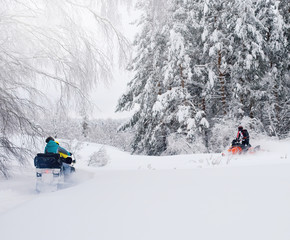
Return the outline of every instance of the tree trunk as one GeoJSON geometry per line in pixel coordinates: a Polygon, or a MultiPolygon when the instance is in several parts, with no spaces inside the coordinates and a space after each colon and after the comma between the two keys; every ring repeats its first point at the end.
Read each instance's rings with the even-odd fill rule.
{"type": "Polygon", "coordinates": [[[180,71],[181,83],[181,87],[184,88],[185,86],[185,84],[183,74],[183,68],[181,64],[178,66],[180,67],[180,71]]]}
{"type": "Polygon", "coordinates": [[[222,74],[221,67],[221,63],[222,57],[220,49],[218,52],[218,71],[219,75],[218,76],[220,83],[220,89],[222,104],[223,110],[223,114],[225,115],[227,114],[226,109],[226,101],[225,84],[225,76],[223,72],[222,74]]]}

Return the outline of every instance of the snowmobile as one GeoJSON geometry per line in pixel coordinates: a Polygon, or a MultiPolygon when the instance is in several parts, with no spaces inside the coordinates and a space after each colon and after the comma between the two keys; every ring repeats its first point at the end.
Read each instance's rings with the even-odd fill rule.
{"type": "Polygon", "coordinates": [[[72,157],[62,158],[60,154],[48,153],[38,153],[34,160],[34,164],[36,168],[36,192],[46,192],[55,191],[59,189],[63,185],[64,185],[69,178],[71,174],[75,172],[73,165],[76,161],[72,157]]]}
{"type": "MultiPolygon", "coordinates": [[[[252,154],[255,153],[260,150],[260,145],[259,145],[255,147],[250,146],[246,146],[242,144],[236,139],[235,138],[232,142],[231,146],[227,151],[229,154],[236,155],[248,153],[252,154]]],[[[222,153],[223,156],[225,156],[225,153],[222,153]]]]}

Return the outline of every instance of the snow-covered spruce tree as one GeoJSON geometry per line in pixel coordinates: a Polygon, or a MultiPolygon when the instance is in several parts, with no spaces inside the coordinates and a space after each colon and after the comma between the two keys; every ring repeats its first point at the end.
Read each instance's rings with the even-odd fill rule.
{"type": "Polygon", "coordinates": [[[197,0],[195,1],[187,1],[186,5],[191,5],[187,8],[189,12],[187,16],[186,26],[187,26],[189,32],[187,33],[191,45],[190,50],[191,62],[190,66],[192,71],[192,76],[191,81],[188,82],[188,89],[192,98],[193,104],[206,113],[208,107],[207,103],[210,101],[212,88],[213,88],[213,82],[209,82],[208,65],[203,56],[204,51],[203,47],[205,41],[207,37],[207,31],[204,30],[204,19],[205,21],[204,13],[206,9],[204,0],[197,0]]]}
{"type": "Polygon", "coordinates": [[[147,16],[141,36],[137,39],[138,53],[138,57],[134,60],[135,64],[133,69],[137,72],[134,79],[129,84],[129,90],[120,100],[117,110],[125,110],[132,107],[135,104],[139,104],[140,108],[125,127],[133,127],[137,130],[133,144],[133,152],[143,152],[150,155],[158,155],[164,153],[172,153],[168,144],[175,141],[167,141],[167,138],[176,139],[184,138],[185,143],[182,147],[182,152],[191,148],[192,144],[187,144],[196,141],[203,142],[203,139],[199,139],[200,132],[207,128],[208,124],[204,116],[205,113],[199,110],[194,104],[198,105],[198,96],[194,93],[201,90],[202,83],[193,80],[192,67],[197,61],[191,57],[195,55],[193,49],[192,26],[195,22],[194,17],[189,14],[195,4],[188,1],[178,1],[172,0],[170,6],[170,11],[168,11],[167,20],[159,19],[157,26],[155,15],[152,16],[152,8],[157,7],[151,1],[147,1],[147,16]],[[165,152],[167,148],[169,152],[165,152]]]}
{"type": "MultiPolygon", "coordinates": [[[[164,92],[159,96],[152,111],[159,116],[166,125],[168,134],[173,139],[177,139],[186,143],[179,152],[194,152],[196,146],[203,146],[203,151],[206,145],[205,136],[205,129],[209,126],[205,117],[205,112],[198,108],[199,98],[201,91],[200,87],[201,83],[193,76],[193,66],[197,63],[197,59],[193,58],[197,46],[196,41],[197,26],[194,11],[196,2],[180,0],[173,0],[169,11],[168,26],[170,29],[168,48],[168,57],[164,69],[164,92]]],[[[177,145],[175,141],[171,141],[175,146],[175,151],[177,145]]],[[[166,150],[165,154],[171,154],[170,150],[166,150]]],[[[172,147],[168,144],[169,149],[172,147]]]]}
{"type": "Polygon", "coordinates": [[[129,110],[135,107],[139,108],[128,123],[124,125],[121,129],[125,129],[129,127],[134,128],[136,132],[132,145],[133,152],[139,153],[144,152],[149,155],[155,155],[164,151],[166,147],[165,136],[167,131],[163,122],[158,117],[154,116],[152,110],[158,96],[163,92],[162,71],[164,65],[166,44],[167,40],[166,32],[159,31],[160,27],[156,18],[161,17],[155,14],[161,14],[155,11],[158,6],[156,6],[150,1],[141,1],[138,6],[143,9],[145,14],[142,16],[139,24],[142,25],[142,31],[137,37],[134,43],[137,49],[137,53],[131,64],[131,69],[137,73],[128,85],[129,89],[120,99],[116,111],[120,111],[129,110]]]}
{"type": "Polygon", "coordinates": [[[235,15],[232,14],[231,9],[234,1],[219,0],[215,1],[204,0],[204,13],[202,38],[203,46],[203,51],[202,60],[204,63],[207,76],[207,81],[211,88],[208,94],[211,94],[211,103],[208,107],[208,114],[217,118],[222,118],[228,114],[230,100],[229,87],[230,81],[229,74],[230,70],[229,67],[229,63],[231,59],[233,50],[233,36],[229,25],[235,21],[235,15]]]}
{"type": "Polygon", "coordinates": [[[283,28],[284,38],[286,41],[284,48],[284,53],[281,57],[281,61],[283,61],[283,67],[281,75],[283,78],[283,80],[281,84],[284,88],[285,93],[284,94],[285,98],[281,100],[281,112],[282,118],[280,118],[281,127],[279,127],[278,131],[281,137],[289,137],[290,129],[290,101],[289,103],[290,95],[290,74],[289,70],[290,68],[289,64],[290,54],[290,29],[289,31],[290,25],[289,6],[289,2],[286,0],[280,0],[282,1],[277,1],[276,4],[278,4],[279,2],[278,8],[281,15],[283,19],[283,28]]]}
{"type": "Polygon", "coordinates": [[[237,14],[237,18],[235,24],[231,26],[234,33],[233,58],[231,61],[231,70],[232,90],[233,94],[232,99],[236,104],[240,103],[240,107],[237,112],[240,119],[245,116],[253,118],[258,116],[260,109],[259,105],[265,93],[265,89],[261,81],[267,70],[267,63],[268,59],[265,50],[266,43],[262,33],[263,26],[255,14],[255,10],[256,6],[252,0],[235,0],[232,11],[237,14]]]}
{"type": "Polygon", "coordinates": [[[289,43],[287,39],[287,26],[282,15],[283,11],[279,12],[279,1],[274,0],[264,1],[259,0],[256,4],[256,15],[263,26],[262,33],[265,40],[265,54],[267,55],[268,65],[267,71],[262,80],[265,87],[266,85],[266,93],[263,100],[260,105],[262,109],[260,118],[263,122],[269,134],[281,137],[285,136],[289,130],[290,122],[290,108],[289,95],[290,89],[289,74],[289,70],[287,70],[289,63],[289,51],[287,51],[287,44],[289,47],[289,43]]]}
{"type": "Polygon", "coordinates": [[[219,146],[228,144],[227,139],[221,139],[217,140],[216,135],[217,134],[215,125],[220,123],[224,119],[232,119],[232,108],[236,110],[238,106],[232,103],[232,97],[231,90],[232,80],[230,76],[231,70],[231,62],[233,58],[233,47],[234,43],[233,32],[230,26],[235,23],[236,15],[232,13],[233,1],[227,1],[223,0],[213,1],[206,0],[202,2],[203,7],[200,16],[201,33],[200,34],[200,48],[202,51],[199,55],[199,64],[195,67],[198,78],[203,84],[201,97],[202,101],[202,108],[206,114],[210,127],[206,132],[207,146],[210,151],[219,151],[219,146]]]}
{"type": "MultiPolygon", "coordinates": [[[[89,89],[101,79],[106,79],[110,78],[111,67],[109,58],[96,45],[97,36],[95,32],[90,31],[83,25],[81,20],[84,14],[97,26],[106,26],[106,33],[110,32],[111,40],[113,33],[120,43],[124,43],[123,38],[109,22],[99,16],[87,5],[83,6],[67,1],[26,1],[26,4],[12,0],[1,1],[0,26],[0,103],[1,128],[0,133],[0,174],[7,176],[7,166],[14,157],[24,164],[27,155],[25,150],[16,145],[11,136],[20,134],[33,137],[42,133],[35,123],[36,116],[41,108],[36,103],[45,102],[50,100],[43,98],[39,100],[41,93],[38,89],[42,89],[45,84],[53,86],[54,94],[58,88],[58,94],[51,95],[60,97],[61,106],[67,106],[74,95],[74,100],[85,99],[85,91],[89,89]]],[[[64,107],[60,113],[65,114],[64,107]]]]}
{"type": "MultiPolygon", "coordinates": [[[[201,140],[207,151],[209,150],[209,129],[210,125],[213,125],[212,116],[212,105],[214,94],[214,85],[215,85],[213,73],[211,70],[210,65],[208,61],[208,57],[205,57],[207,51],[208,33],[206,25],[209,2],[202,0],[196,0],[195,2],[187,1],[186,4],[191,4],[187,24],[191,37],[191,42],[192,46],[191,55],[192,80],[189,84],[188,89],[192,98],[192,102],[199,110],[196,115],[196,125],[199,131],[195,134],[202,136],[201,140]]],[[[202,148],[198,147],[196,149],[202,150],[202,148]]]]}

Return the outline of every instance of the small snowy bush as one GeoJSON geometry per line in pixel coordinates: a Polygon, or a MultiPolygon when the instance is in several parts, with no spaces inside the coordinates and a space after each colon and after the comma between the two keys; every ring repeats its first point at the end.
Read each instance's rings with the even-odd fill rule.
{"type": "Polygon", "coordinates": [[[107,165],[107,164],[109,161],[109,157],[106,151],[105,147],[101,147],[99,151],[98,152],[94,152],[90,157],[89,164],[87,165],[91,166],[100,167],[107,165]]]}
{"type": "Polygon", "coordinates": [[[168,155],[187,154],[198,153],[203,152],[203,153],[207,152],[207,150],[203,142],[201,137],[197,136],[193,139],[189,140],[185,135],[179,134],[170,134],[167,139],[167,148],[163,155],[168,155]]]}

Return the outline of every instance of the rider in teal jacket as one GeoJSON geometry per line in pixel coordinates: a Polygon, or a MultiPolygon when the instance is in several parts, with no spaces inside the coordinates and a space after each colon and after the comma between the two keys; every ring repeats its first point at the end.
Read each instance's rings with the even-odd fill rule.
{"type": "Polygon", "coordinates": [[[71,156],[71,153],[69,152],[65,149],[59,146],[59,144],[55,142],[55,141],[52,137],[48,137],[46,140],[47,145],[46,146],[44,152],[47,153],[62,153],[66,155],[71,156]]]}
{"type": "MultiPolygon", "coordinates": [[[[50,137],[49,136],[46,140],[46,144],[47,142],[44,152],[47,153],[59,153],[61,158],[66,159],[67,157],[73,155],[65,149],[59,146],[58,142],[55,141],[54,138],[50,137]]],[[[74,167],[70,166],[70,164],[65,163],[67,162],[62,162],[63,170],[65,175],[67,175],[70,173],[75,171],[74,167]]]]}

